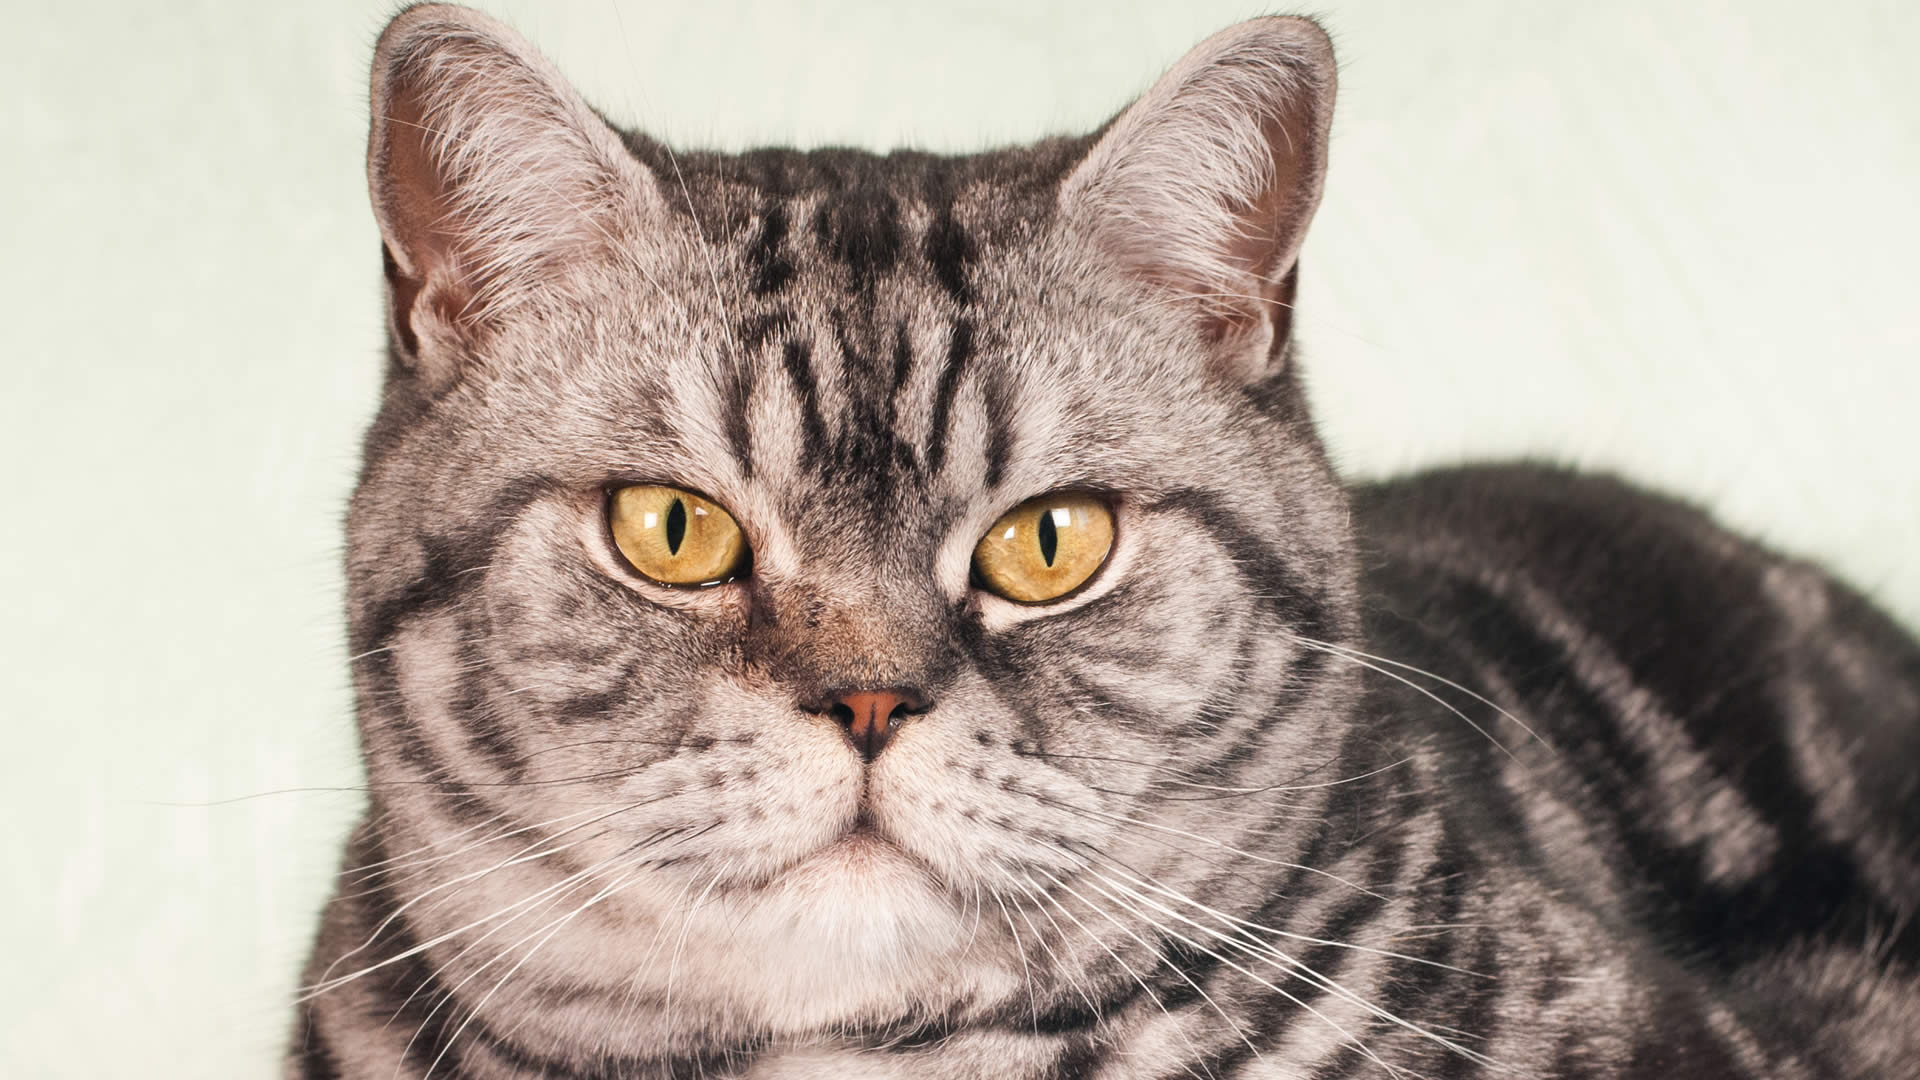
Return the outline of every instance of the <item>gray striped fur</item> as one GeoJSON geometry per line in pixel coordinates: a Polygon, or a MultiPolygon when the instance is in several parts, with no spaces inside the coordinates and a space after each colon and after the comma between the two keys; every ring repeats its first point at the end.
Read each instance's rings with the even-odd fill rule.
{"type": "Polygon", "coordinates": [[[1453,471],[1351,492],[1331,472],[1303,404],[1289,335],[1294,259],[1324,171],[1334,69],[1324,35],[1306,20],[1258,19],[1212,37],[1103,133],[963,157],[847,150],[682,153],[606,126],[523,40],[483,15],[431,5],[398,16],[376,53],[370,177],[393,285],[393,361],[348,521],[348,609],[369,801],[320,932],[286,1069],[291,1078],[978,1077],[1858,1077],[1902,1075],[1919,1056],[1920,649],[1844,586],[1720,531],[1697,512],[1601,478],[1525,467],[1453,471]],[[1022,499],[1063,488],[1105,493],[1118,514],[1115,553],[1085,590],[1026,608],[971,587],[967,560],[983,529],[1022,499]],[[731,510],[754,546],[752,575],[708,590],[664,590],[627,572],[604,535],[604,492],[637,481],[696,489],[731,510]],[[798,703],[840,685],[915,685],[935,700],[870,765],[798,703]],[[843,842],[857,821],[886,842],[843,842]]]}

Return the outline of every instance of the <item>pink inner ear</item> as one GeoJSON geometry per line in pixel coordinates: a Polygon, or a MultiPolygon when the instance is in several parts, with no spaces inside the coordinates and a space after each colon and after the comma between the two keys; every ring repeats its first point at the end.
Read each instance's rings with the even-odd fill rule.
{"type": "Polygon", "coordinates": [[[395,328],[410,352],[417,350],[423,316],[446,328],[458,327],[468,311],[475,292],[474,283],[466,280],[453,228],[457,212],[448,194],[449,181],[433,152],[434,135],[415,96],[407,87],[397,85],[387,103],[384,181],[380,196],[396,249],[390,248],[389,280],[392,286],[395,328]]]}
{"type": "Polygon", "coordinates": [[[452,376],[496,331],[525,311],[566,302],[606,279],[597,270],[636,258],[629,241],[660,223],[653,213],[659,204],[653,180],[613,131],[525,40],[484,15],[456,7],[425,3],[409,8],[383,32],[373,68],[371,98],[375,112],[369,147],[369,190],[389,253],[396,342],[436,378],[452,376]]]}

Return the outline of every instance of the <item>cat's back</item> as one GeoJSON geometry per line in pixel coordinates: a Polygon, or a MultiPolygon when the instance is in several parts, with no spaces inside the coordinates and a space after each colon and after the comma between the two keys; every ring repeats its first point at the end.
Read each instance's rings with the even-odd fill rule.
{"type": "Polygon", "coordinates": [[[1489,828],[1484,842],[1509,845],[1585,902],[1645,927],[1652,942],[1689,965],[1731,978],[1780,978],[1812,992],[1837,950],[1867,968],[1912,972],[1920,963],[1920,927],[1912,920],[1920,879],[1920,652],[1910,635],[1859,595],[1808,564],[1783,558],[1720,527],[1698,509],[1603,476],[1534,465],[1443,469],[1354,491],[1371,648],[1379,658],[1388,714],[1431,732],[1438,717],[1451,727],[1434,737],[1457,771],[1478,771],[1484,783],[1460,783],[1450,794],[1489,828]],[[1435,692],[1486,729],[1487,738],[1425,696],[1435,692]],[[1431,672],[1491,700],[1482,702],[1414,670],[1431,672]]]}

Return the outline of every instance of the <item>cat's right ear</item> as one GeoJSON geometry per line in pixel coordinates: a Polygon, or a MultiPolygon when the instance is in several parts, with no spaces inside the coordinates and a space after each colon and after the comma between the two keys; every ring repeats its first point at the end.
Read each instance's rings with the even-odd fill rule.
{"type": "Polygon", "coordinates": [[[420,5],[401,12],[381,35],[373,62],[368,173],[372,202],[385,245],[394,345],[406,369],[432,386],[449,383],[492,330],[532,299],[560,295],[624,248],[661,203],[656,182],[622,142],[534,48],[511,29],[475,11],[446,5],[420,5]]]}

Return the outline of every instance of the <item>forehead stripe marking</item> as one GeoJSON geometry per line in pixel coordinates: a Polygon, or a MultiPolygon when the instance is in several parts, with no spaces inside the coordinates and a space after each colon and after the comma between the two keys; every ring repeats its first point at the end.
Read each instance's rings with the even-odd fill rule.
{"type": "Polygon", "coordinates": [[[973,352],[973,326],[969,319],[962,317],[954,320],[945,365],[937,384],[927,451],[928,470],[930,475],[936,475],[944,468],[952,407],[959,383],[966,371],[973,352]]]}
{"type": "Polygon", "coordinates": [[[987,451],[986,485],[990,488],[998,488],[1001,483],[1013,442],[1011,396],[1000,373],[996,371],[988,376],[985,386],[989,432],[987,451]]]}
{"type": "Polygon", "coordinates": [[[924,254],[937,279],[948,294],[961,306],[972,304],[973,295],[967,269],[975,256],[975,249],[971,239],[955,218],[952,206],[949,202],[942,209],[926,233],[924,245],[924,254]]]}
{"type": "Polygon", "coordinates": [[[779,250],[787,235],[789,221],[786,207],[778,201],[768,201],[761,211],[761,228],[750,243],[746,253],[750,264],[755,269],[751,289],[756,296],[770,296],[783,290],[795,273],[795,265],[779,250]]]}
{"type": "Polygon", "coordinates": [[[801,400],[802,422],[806,440],[803,450],[803,464],[813,468],[823,459],[827,444],[827,434],[824,420],[819,409],[818,392],[811,364],[811,347],[804,341],[794,337],[786,342],[782,354],[783,366],[801,400]]]}
{"type": "Polygon", "coordinates": [[[723,427],[730,451],[738,464],[743,478],[751,479],[754,473],[751,434],[747,416],[751,400],[758,382],[758,365],[751,362],[732,364],[732,371],[725,376],[723,411],[723,427]]]}

